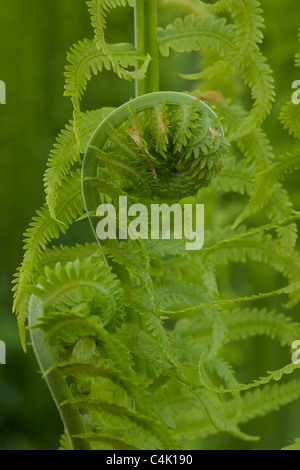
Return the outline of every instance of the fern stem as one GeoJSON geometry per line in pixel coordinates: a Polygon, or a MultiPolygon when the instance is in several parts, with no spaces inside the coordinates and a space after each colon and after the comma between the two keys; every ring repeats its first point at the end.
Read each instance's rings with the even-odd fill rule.
{"type": "MultiPolygon", "coordinates": [[[[55,368],[55,361],[52,354],[44,333],[39,329],[31,329],[30,333],[33,347],[36,356],[41,370],[44,375],[46,382],[58,409],[71,446],[72,450],[91,450],[89,443],[84,439],[77,438],[76,436],[85,434],[85,430],[78,410],[70,404],[61,404],[73,399],[65,380],[55,368]]],[[[37,319],[43,315],[43,311],[40,300],[36,297],[32,295],[29,308],[29,327],[36,326],[37,319]]]]}
{"type": "Polygon", "coordinates": [[[150,55],[152,59],[149,65],[146,79],[136,81],[136,96],[140,96],[145,94],[159,91],[159,58],[158,51],[157,28],[158,24],[157,5],[157,0],[135,0],[135,40],[137,49],[141,54],[150,55]]]}

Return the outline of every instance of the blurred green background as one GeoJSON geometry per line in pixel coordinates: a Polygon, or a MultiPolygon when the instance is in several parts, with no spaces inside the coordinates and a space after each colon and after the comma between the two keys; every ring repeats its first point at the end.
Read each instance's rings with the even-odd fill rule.
{"type": "MultiPolygon", "coordinates": [[[[11,285],[12,277],[22,258],[22,236],[36,209],[44,202],[43,177],[47,158],[57,133],[71,117],[72,109],[69,98],[63,97],[64,75],[67,51],[71,45],[84,37],[92,37],[89,18],[84,0],[0,0],[0,80],[5,81],[7,88],[7,104],[0,106],[0,201],[1,206],[0,293],[0,339],[5,341],[7,346],[7,365],[0,366],[0,449],[57,449],[62,427],[58,414],[47,389],[38,371],[38,366],[30,348],[26,356],[21,349],[16,321],[11,312],[12,304],[11,285]]],[[[262,48],[274,71],[277,95],[273,110],[264,127],[271,138],[277,154],[290,150],[295,144],[287,132],[283,131],[278,119],[279,110],[291,96],[291,83],[300,78],[300,70],[294,67],[294,55],[298,50],[297,31],[299,26],[300,10],[299,0],[286,0],[282,2],[262,0],[266,20],[265,39],[262,48]]],[[[261,420],[256,420],[247,426],[247,432],[263,436],[258,444],[245,444],[223,435],[203,441],[200,447],[214,449],[278,449],[300,436],[300,409],[297,403],[261,420]]],[[[134,84],[120,82],[105,71],[101,77],[92,79],[83,105],[83,109],[95,109],[102,106],[117,106],[134,95],[134,84]]],[[[246,345],[248,370],[244,369],[245,377],[255,377],[264,371],[273,367],[278,351],[269,340],[259,339],[246,345]]],[[[120,9],[112,13],[109,24],[108,41],[133,41],[133,20],[131,11],[120,9]]],[[[174,55],[161,62],[161,89],[189,89],[191,84],[178,78],[176,73],[169,74],[175,60],[174,55]]],[[[161,24],[165,25],[179,14],[185,13],[176,1],[161,0],[161,24]]],[[[297,177],[289,177],[286,184],[296,209],[300,209],[300,193],[297,177]]],[[[267,286],[264,269],[259,273],[253,268],[253,277],[246,280],[253,291],[259,290],[260,285],[267,286]]],[[[91,238],[87,224],[82,224],[75,233],[68,236],[68,242],[74,243],[91,238]]],[[[180,70],[188,72],[195,66],[195,55],[183,55],[180,59],[180,70]]],[[[223,85],[229,94],[239,89],[239,82],[227,80],[223,85]]],[[[239,274],[239,267],[235,266],[230,274],[236,284],[245,282],[239,274]]],[[[250,96],[241,88],[240,99],[247,106],[250,96]]],[[[290,315],[300,318],[296,308],[290,315]]]]}

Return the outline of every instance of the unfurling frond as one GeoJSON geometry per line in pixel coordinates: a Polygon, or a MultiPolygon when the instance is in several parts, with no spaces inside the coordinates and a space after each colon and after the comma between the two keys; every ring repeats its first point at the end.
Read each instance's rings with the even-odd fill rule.
{"type": "MultiPolygon", "coordinates": [[[[53,149],[50,154],[44,178],[45,186],[45,191],[47,196],[46,201],[53,218],[55,218],[56,209],[56,205],[58,197],[58,191],[63,182],[64,178],[69,172],[71,168],[76,162],[80,162],[81,157],[74,133],[74,123],[71,121],[61,132],[57,138],[56,142],[53,149]]],[[[83,152],[93,133],[101,122],[114,108],[104,108],[99,110],[85,113],[82,113],[80,117],[81,123],[81,141],[82,147],[81,152],[83,152]]]]}
{"type": "Polygon", "coordinates": [[[37,213],[25,234],[24,244],[25,254],[22,264],[15,276],[14,283],[14,310],[17,314],[23,348],[26,349],[25,342],[24,324],[26,320],[29,297],[27,290],[28,285],[32,283],[39,262],[49,242],[59,237],[60,233],[65,233],[70,225],[78,216],[82,215],[84,211],[81,191],[80,172],[71,172],[66,179],[65,183],[60,189],[58,193],[57,203],[59,208],[56,213],[58,221],[52,218],[48,208],[45,204],[37,213]]]}
{"type": "MultiPolygon", "coordinates": [[[[50,155],[44,178],[46,202],[37,212],[25,234],[24,259],[14,278],[14,310],[17,315],[23,348],[26,349],[25,326],[28,311],[31,343],[64,423],[65,431],[60,444],[61,449],[108,450],[160,450],[196,448],[200,439],[223,432],[252,443],[259,438],[245,433],[240,426],[300,399],[300,380],[287,380],[287,375],[297,376],[299,364],[275,365],[273,372],[252,372],[261,377],[253,381],[239,378],[244,349],[239,347],[241,342],[263,336],[291,352],[295,341],[300,335],[300,323],[283,311],[300,303],[300,256],[297,250],[299,212],[295,211],[284,182],[285,176],[300,170],[300,158],[297,146],[281,157],[262,127],[275,99],[273,73],[260,49],[263,38],[264,21],[259,0],[181,0],[178,5],[201,16],[189,15],[150,32],[152,22],[156,24],[156,13],[145,15],[153,58],[147,52],[148,44],[139,44],[145,24],[136,35],[136,46],[127,43],[109,44],[106,39],[107,20],[111,11],[117,7],[156,6],[155,0],[87,0],[94,36],[73,45],[67,57],[65,95],[70,97],[73,105],[73,118],[59,134],[50,155]],[[83,113],[80,108],[89,80],[104,70],[112,71],[122,80],[145,80],[147,93],[115,108],[109,107],[83,113]],[[201,80],[192,92],[158,92],[158,64],[155,49],[165,58],[177,53],[192,53],[196,73],[180,74],[186,80],[201,80]],[[66,247],[69,238],[55,242],[76,221],[91,223],[94,234],[98,237],[98,205],[104,203],[115,209],[114,237],[66,247]],[[195,213],[179,220],[179,210],[204,202],[205,206],[205,244],[200,250],[187,250],[186,225],[199,229],[195,213]],[[154,202],[161,213],[168,206],[170,229],[165,231],[159,215],[156,234],[149,218],[154,202]],[[128,212],[128,204],[134,203],[139,223],[128,212]],[[122,206],[120,196],[127,201],[127,213],[121,222],[122,206]],[[275,275],[264,284],[258,284],[273,268],[275,275]],[[250,105],[245,110],[240,102],[248,99],[250,105]],[[225,86],[218,81],[219,77],[229,79],[225,86]],[[282,296],[290,296],[284,306],[280,301],[282,296]],[[238,226],[247,218],[251,226],[238,226]]],[[[289,103],[281,110],[280,121],[292,137],[300,138],[300,106],[289,103]]],[[[289,449],[299,449],[298,440],[289,449]]],[[[300,66],[300,56],[298,52],[295,65],[300,66]]],[[[99,93],[106,94],[100,82],[99,93]]]]}
{"type": "MultiPolygon", "coordinates": [[[[109,57],[105,51],[98,48],[96,42],[85,39],[74,46],[68,54],[68,59],[69,65],[67,65],[65,74],[66,78],[65,92],[65,96],[70,96],[74,107],[74,130],[77,141],[81,146],[80,101],[92,74],[96,75],[104,69],[111,70],[112,68],[111,57],[123,67],[137,67],[141,61],[146,58],[137,53],[136,49],[131,44],[120,44],[107,46],[109,51],[109,57]]],[[[139,72],[140,78],[144,78],[149,59],[147,59],[139,72]]]]}

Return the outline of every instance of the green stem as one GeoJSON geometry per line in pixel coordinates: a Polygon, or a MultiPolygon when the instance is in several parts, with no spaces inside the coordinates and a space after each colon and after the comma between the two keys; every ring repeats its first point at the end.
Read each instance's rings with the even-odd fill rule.
{"type": "Polygon", "coordinates": [[[158,23],[157,4],[157,0],[135,0],[135,37],[136,47],[140,53],[147,55],[148,53],[152,59],[148,67],[147,76],[144,80],[140,80],[136,82],[136,96],[140,96],[145,94],[159,91],[159,61],[158,50],[157,29],[158,23]]]}
{"type": "MultiPolygon", "coordinates": [[[[35,354],[41,369],[56,405],[58,409],[68,437],[72,450],[91,450],[89,443],[84,439],[77,438],[73,436],[85,434],[85,430],[78,410],[68,403],[61,405],[73,398],[70,392],[65,380],[59,372],[54,367],[56,364],[44,333],[39,329],[30,329],[31,339],[35,354]]],[[[43,309],[40,300],[36,297],[32,295],[29,310],[29,324],[31,327],[36,325],[38,318],[43,316],[43,309]]]]}

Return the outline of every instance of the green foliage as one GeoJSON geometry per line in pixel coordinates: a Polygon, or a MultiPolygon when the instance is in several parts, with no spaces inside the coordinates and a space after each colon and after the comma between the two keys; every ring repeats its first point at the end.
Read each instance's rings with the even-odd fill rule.
{"type": "Polygon", "coordinates": [[[299,438],[295,440],[295,443],[289,446],[283,448],[282,450],[300,450],[300,440],[299,438]]]}
{"type": "Polygon", "coordinates": [[[84,210],[81,193],[80,176],[80,171],[72,172],[66,177],[65,183],[60,189],[57,197],[59,208],[56,214],[59,221],[52,218],[48,207],[46,204],[38,211],[25,235],[25,256],[22,264],[15,276],[14,283],[14,291],[16,292],[13,309],[19,314],[18,319],[23,348],[25,348],[25,344],[24,323],[27,316],[26,312],[28,307],[29,294],[27,290],[28,285],[34,280],[36,268],[49,241],[59,238],[60,232],[65,233],[70,225],[79,215],[83,214],[84,210]]]}
{"type": "MultiPolygon", "coordinates": [[[[199,107],[197,100],[192,100],[192,105],[182,102],[177,105],[173,103],[162,105],[160,112],[152,105],[151,100],[147,95],[138,101],[143,111],[135,112],[129,107],[128,115],[120,125],[116,124],[118,110],[104,123],[114,128],[108,132],[108,137],[103,145],[92,142],[86,158],[97,158],[101,165],[101,177],[94,180],[101,185],[107,185],[108,179],[117,193],[117,197],[110,191],[103,190],[113,199],[118,199],[119,194],[126,195],[131,198],[150,201],[155,200],[177,200],[196,194],[200,188],[208,186],[221,170],[224,157],[227,152],[227,146],[223,139],[220,123],[213,113],[206,113],[206,108],[199,107]],[[151,107],[143,110],[149,101],[151,107]]],[[[97,175],[86,175],[88,179],[97,175]]],[[[179,100],[186,100],[179,94],[179,100]]],[[[98,129],[101,136],[102,129],[98,129]]],[[[160,94],[156,96],[161,99],[160,94]]]]}
{"type": "MultiPolygon", "coordinates": [[[[152,105],[138,114],[127,105],[127,118],[117,125],[110,126],[102,146],[89,145],[88,149],[98,160],[100,171],[89,178],[101,201],[114,201],[120,193],[142,202],[190,199],[194,203],[204,196],[208,198],[213,213],[216,198],[234,206],[228,218],[221,218],[206,234],[205,248],[199,252],[186,252],[182,241],[110,241],[100,246],[96,243],[57,248],[47,246],[85,213],[81,190],[82,179],[78,166],[94,132],[113,109],[107,108],[85,113],[80,113],[80,103],[92,74],[96,75],[104,69],[111,70],[124,80],[146,80],[150,58],[147,52],[129,44],[107,44],[104,33],[108,14],[114,8],[134,4],[125,0],[97,0],[87,2],[95,35],[93,40],[86,39],[71,48],[66,71],[66,94],[72,98],[74,118],[59,135],[45,173],[46,202],[25,234],[25,255],[15,279],[14,294],[23,347],[26,343],[24,329],[28,308],[33,345],[38,358],[47,356],[46,379],[54,373],[67,382],[70,395],[57,405],[80,411],[83,433],[76,437],[94,449],[177,449],[199,444],[197,440],[222,431],[249,442],[258,439],[245,433],[238,427],[300,398],[299,381],[293,380],[280,384],[272,383],[297,372],[298,366],[289,364],[248,384],[241,383],[231,358],[243,351],[240,341],[263,335],[278,340],[280,347],[290,346],[300,332],[300,324],[274,308],[240,307],[235,305],[289,295],[289,303],[280,309],[297,305],[300,299],[300,261],[296,248],[299,213],[295,211],[283,185],[285,176],[299,170],[299,150],[279,158],[261,125],[270,111],[274,97],[273,74],[259,48],[264,22],[259,2],[255,0],[220,0],[214,4],[196,3],[208,10],[207,16],[178,18],[164,29],[158,28],[157,45],[163,57],[168,57],[171,50],[178,53],[197,52],[205,59],[208,50],[218,58],[199,73],[184,75],[187,79],[205,79],[208,87],[220,76],[236,75],[250,88],[253,104],[250,112],[228,98],[223,99],[220,91],[209,92],[197,89],[189,93],[211,105],[221,119],[227,141],[222,140],[220,120],[198,110],[196,105],[169,105],[162,92],[160,102],[152,102],[152,95],[142,98],[152,105]],[[257,287],[259,291],[246,295],[226,279],[236,263],[243,265],[247,278],[254,264],[277,272],[287,280],[257,287]],[[258,214],[253,226],[238,226],[244,219],[258,214]],[[222,161],[230,143],[230,157],[222,161]],[[228,393],[230,397],[222,402],[219,396],[228,393]],[[232,16],[233,23],[227,23],[227,12],[232,16]],[[216,17],[224,11],[226,17],[216,17]]],[[[299,130],[293,118],[295,110],[289,105],[283,109],[280,119],[291,135],[298,137],[299,130]]],[[[61,440],[61,448],[68,448],[68,436],[61,440]]]]}
{"type": "MultiPolygon", "coordinates": [[[[45,183],[45,190],[47,197],[47,201],[52,217],[55,218],[57,199],[57,192],[63,181],[73,165],[81,160],[81,155],[78,148],[73,130],[74,123],[70,122],[57,138],[57,142],[49,156],[48,169],[46,170],[44,179],[45,183]]],[[[85,113],[81,115],[81,128],[82,150],[83,152],[95,129],[96,123],[104,119],[114,108],[105,108],[99,110],[85,113]]]]}
{"type": "Polygon", "coordinates": [[[215,19],[211,16],[205,17],[200,16],[196,17],[189,15],[183,19],[178,17],[174,23],[167,26],[166,29],[158,28],[158,43],[161,54],[166,57],[170,54],[170,49],[180,53],[186,52],[197,51],[205,48],[214,50],[223,56],[228,54],[233,47],[236,39],[235,31],[233,26],[226,24],[225,19],[215,19]]]}

